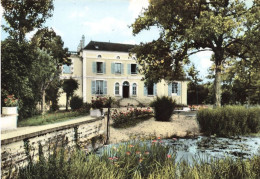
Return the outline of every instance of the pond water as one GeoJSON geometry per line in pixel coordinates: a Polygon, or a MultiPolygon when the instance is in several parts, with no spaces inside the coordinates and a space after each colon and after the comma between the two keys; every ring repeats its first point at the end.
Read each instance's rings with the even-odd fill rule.
{"type": "MultiPolygon", "coordinates": [[[[222,158],[226,157],[237,158],[242,158],[244,159],[252,157],[254,155],[260,155],[260,137],[246,137],[226,138],[210,137],[198,136],[200,137],[184,139],[186,138],[170,139],[162,139],[161,142],[163,145],[167,145],[171,147],[169,153],[172,154],[175,152],[177,161],[184,160],[190,163],[194,160],[200,159],[200,161],[206,161],[212,158],[222,158]]],[[[97,151],[97,154],[102,155],[104,150],[110,150],[112,147],[117,146],[124,144],[123,142],[119,144],[112,144],[105,146],[97,151]]],[[[144,141],[144,143],[151,144],[151,140],[147,141],[144,141]]]]}

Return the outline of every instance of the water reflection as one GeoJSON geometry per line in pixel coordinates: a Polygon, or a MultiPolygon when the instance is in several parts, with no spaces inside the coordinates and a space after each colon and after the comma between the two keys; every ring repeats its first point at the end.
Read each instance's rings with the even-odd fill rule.
{"type": "MultiPolygon", "coordinates": [[[[193,163],[194,160],[199,161],[206,161],[213,159],[228,157],[235,158],[240,158],[244,159],[252,157],[254,155],[260,155],[260,137],[246,137],[228,138],[208,137],[200,136],[196,138],[185,139],[183,138],[175,139],[177,138],[169,139],[164,139],[160,140],[161,145],[166,145],[171,147],[169,154],[176,155],[176,161],[185,160],[189,163],[193,163]]],[[[97,154],[101,155],[105,150],[109,150],[114,147],[125,143],[121,143],[119,144],[112,144],[104,147],[98,150],[97,154]]],[[[144,141],[148,146],[151,145],[152,141],[144,141]]]]}

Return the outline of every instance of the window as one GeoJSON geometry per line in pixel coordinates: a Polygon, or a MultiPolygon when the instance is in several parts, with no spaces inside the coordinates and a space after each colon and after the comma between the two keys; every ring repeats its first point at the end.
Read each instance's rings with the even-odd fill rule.
{"type": "Polygon", "coordinates": [[[118,59],[120,59],[120,56],[115,57],[118,59]]]}
{"type": "Polygon", "coordinates": [[[98,55],[98,58],[102,58],[102,56],[100,55],[98,55]]]}
{"type": "Polygon", "coordinates": [[[104,90],[104,85],[103,80],[97,80],[96,83],[96,94],[100,94],[98,95],[104,94],[103,88],[104,90]]]}
{"type": "Polygon", "coordinates": [[[135,64],[131,64],[131,74],[137,74],[137,65],[135,64]]]}
{"type": "Polygon", "coordinates": [[[147,89],[148,91],[148,95],[154,95],[154,86],[152,82],[151,84],[149,84],[147,89]]]}
{"type": "Polygon", "coordinates": [[[172,85],[172,93],[178,93],[178,83],[177,82],[173,82],[172,85]]]}
{"type": "Polygon", "coordinates": [[[133,88],[132,94],[135,95],[137,95],[137,87],[136,83],[133,83],[132,89],[133,88]]]}
{"type": "Polygon", "coordinates": [[[121,63],[115,63],[115,73],[117,74],[121,74],[121,63]]]}
{"type": "Polygon", "coordinates": [[[119,95],[119,83],[116,83],[115,86],[115,95],[119,95]]]}
{"type": "Polygon", "coordinates": [[[97,73],[103,73],[103,62],[97,62],[97,73]]]}
{"type": "Polygon", "coordinates": [[[65,64],[63,66],[63,74],[71,74],[72,72],[72,67],[65,64]]]}

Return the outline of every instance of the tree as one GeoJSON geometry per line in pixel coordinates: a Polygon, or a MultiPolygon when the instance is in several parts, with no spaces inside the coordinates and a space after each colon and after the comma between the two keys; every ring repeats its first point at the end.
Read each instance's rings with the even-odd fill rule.
{"type": "Polygon", "coordinates": [[[65,80],[62,87],[64,92],[66,93],[66,110],[68,110],[68,102],[70,97],[72,97],[75,90],[78,89],[78,85],[79,85],[77,81],[71,78],[66,80],[65,80]]]}
{"type": "Polygon", "coordinates": [[[8,26],[4,26],[4,30],[8,32],[9,32],[10,36],[22,43],[23,39],[24,41],[25,35],[25,34],[31,31],[35,28],[40,28],[42,25],[46,20],[48,18],[52,16],[52,12],[54,8],[53,4],[53,0],[36,0],[38,1],[30,0],[1,0],[1,4],[4,9],[4,11],[3,16],[9,25],[9,28],[8,26]]]}
{"type": "Polygon", "coordinates": [[[259,67],[260,65],[260,61],[250,60],[252,61],[246,60],[236,60],[232,59],[229,63],[233,65],[228,65],[226,68],[225,73],[223,73],[223,89],[225,92],[224,101],[223,99],[222,103],[227,104],[234,104],[238,103],[243,104],[249,103],[247,104],[256,104],[260,103],[260,71],[259,67]]]}
{"type": "Polygon", "coordinates": [[[144,62],[152,67],[159,60],[164,62],[160,64],[160,68],[155,69],[149,68],[144,69],[144,74],[147,74],[146,70],[154,70],[154,74],[158,80],[165,78],[168,72],[160,72],[161,69],[178,71],[178,65],[180,61],[187,61],[189,56],[200,51],[210,50],[214,52],[215,74],[215,102],[216,106],[221,106],[221,68],[226,59],[232,57],[237,57],[244,58],[245,55],[250,55],[249,51],[253,52],[256,49],[258,42],[251,40],[253,33],[259,34],[260,1],[256,0],[253,1],[253,6],[248,9],[242,0],[185,0],[181,1],[177,0],[150,0],[150,5],[141,16],[138,17],[132,25],[134,36],[145,29],[149,29],[153,26],[157,26],[160,30],[160,35],[159,39],[150,43],[142,44],[133,51],[139,54],[138,61],[142,65],[144,62]],[[247,52],[236,50],[237,45],[244,49],[248,48],[247,52]],[[139,53],[140,51],[147,52],[142,55],[139,53]],[[246,46],[250,42],[251,46],[246,46]]]}
{"type": "Polygon", "coordinates": [[[1,42],[1,46],[2,50],[1,57],[1,100],[3,103],[3,99],[6,98],[6,95],[14,94],[18,98],[19,108],[19,120],[31,116],[37,112],[36,107],[38,101],[39,101],[40,97],[36,82],[34,80],[34,75],[32,71],[36,59],[35,50],[34,46],[33,46],[27,42],[17,43],[17,41],[12,39],[7,39],[1,42]]]}
{"type": "Polygon", "coordinates": [[[198,77],[199,73],[198,69],[197,71],[194,64],[192,64],[192,66],[188,69],[187,73],[188,71],[189,80],[191,80],[188,84],[188,103],[191,104],[191,103],[194,104],[196,103],[198,106],[199,102],[198,100],[199,98],[198,90],[199,82],[203,82],[201,81],[203,80],[198,77]],[[195,97],[196,100],[194,100],[194,95],[195,97]]]}
{"type": "MultiPolygon", "coordinates": [[[[57,85],[50,85],[54,82],[58,82],[56,81],[59,80],[60,74],[61,72],[60,67],[64,64],[70,65],[72,61],[68,59],[69,56],[68,49],[63,47],[64,44],[60,36],[56,35],[56,33],[52,30],[54,29],[42,28],[44,29],[39,29],[33,37],[31,41],[33,45],[37,47],[41,50],[43,55],[40,57],[39,62],[41,62],[45,63],[45,65],[40,63],[38,64],[44,68],[38,70],[42,72],[42,75],[39,75],[38,84],[40,84],[40,91],[42,95],[42,102],[41,109],[43,114],[45,111],[45,104],[46,90],[47,90],[49,86],[51,86],[49,90],[48,91],[54,92],[57,94],[49,94],[51,98],[55,96],[58,97],[58,89],[54,89],[50,90],[57,85]]],[[[57,99],[52,99],[53,105],[56,105],[57,101],[57,99]]],[[[57,106],[53,106],[53,108],[57,108],[57,106]]]]}

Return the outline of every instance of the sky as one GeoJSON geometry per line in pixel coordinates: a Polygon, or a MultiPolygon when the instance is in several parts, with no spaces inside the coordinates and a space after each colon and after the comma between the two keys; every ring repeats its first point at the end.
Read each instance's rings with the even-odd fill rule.
{"type": "MultiPolygon", "coordinates": [[[[54,7],[53,16],[45,22],[44,26],[51,27],[57,34],[61,36],[64,42],[64,47],[68,47],[70,51],[76,51],[83,34],[85,37],[85,45],[91,41],[91,40],[96,41],[120,43],[133,44],[138,44],[141,42],[148,42],[158,38],[159,36],[159,29],[153,28],[148,31],[143,31],[134,37],[132,34],[132,29],[128,27],[133,23],[140,13],[149,5],[148,0],[54,0],[54,7]]],[[[209,60],[213,52],[208,51],[202,52],[190,56],[191,63],[195,63],[195,67],[200,71],[200,77],[205,80],[207,75],[207,69],[211,66],[212,62],[209,60]]],[[[36,29],[26,35],[27,39],[30,39],[37,30],[36,29]]],[[[7,36],[7,34],[1,30],[1,40],[4,40],[7,36]]],[[[3,19],[1,19],[3,24],[5,23],[3,19]]]]}

